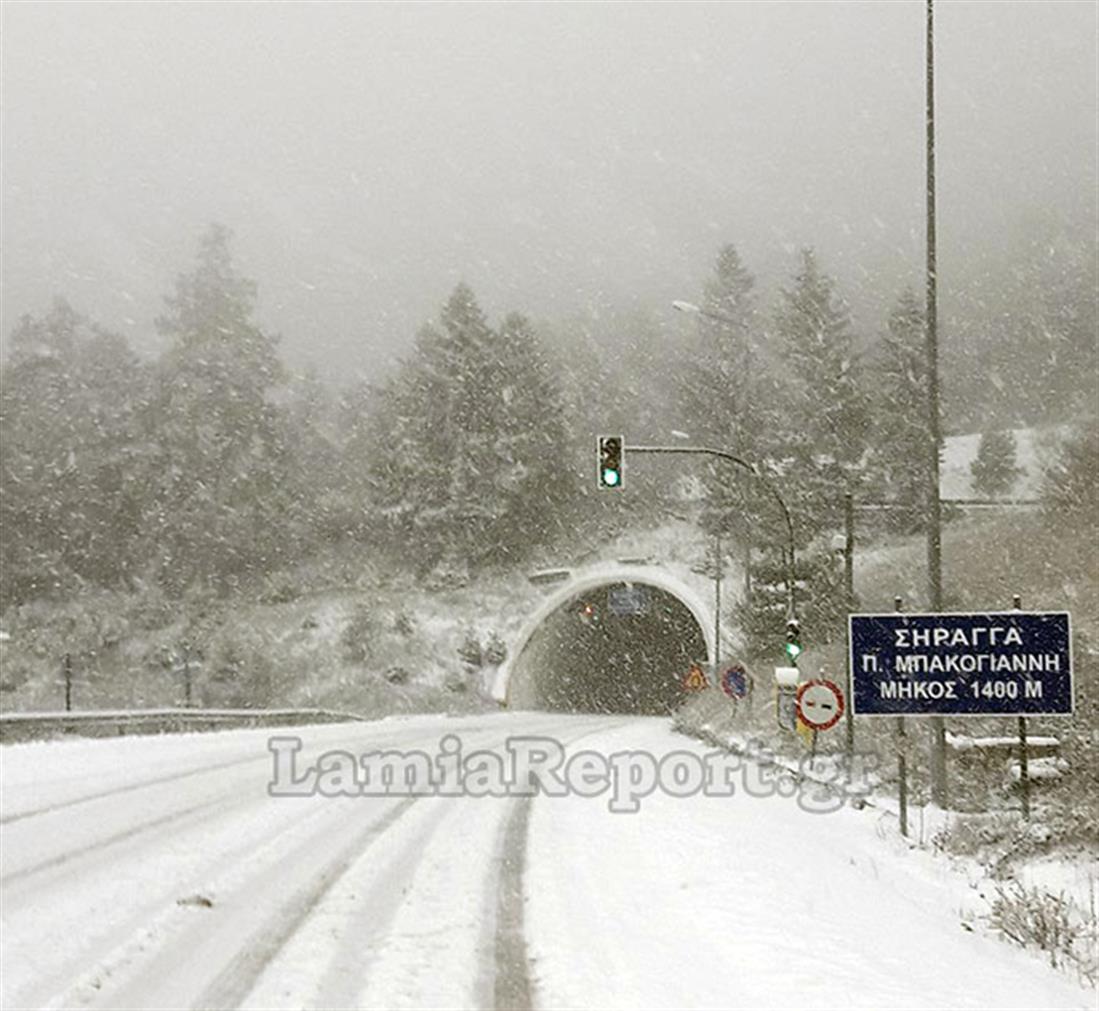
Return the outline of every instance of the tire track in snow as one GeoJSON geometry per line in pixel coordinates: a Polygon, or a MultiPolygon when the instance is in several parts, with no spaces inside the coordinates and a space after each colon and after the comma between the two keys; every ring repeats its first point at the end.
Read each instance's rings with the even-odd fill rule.
{"type": "Polygon", "coordinates": [[[493,1007],[499,1011],[526,1011],[532,1007],[533,996],[528,956],[524,932],[524,907],[523,884],[528,830],[533,797],[523,797],[517,801],[508,819],[504,834],[501,858],[501,868],[497,891],[494,957],[493,1007]]]}
{"type": "Polygon", "coordinates": [[[409,796],[399,802],[380,818],[369,823],[365,830],[356,834],[322,870],[312,881],[295,893],[263,929],[249,938],[239,952],[203,990],[193,1006],[215,1011],[238,1007],[258,980],[264,969],[278,954],[290,938],[335,884],[374,841],[407,813],[421,797],[409,796]]]}
{"type": "Polygon", "coordinates": [[[410,889],[415,873],[429,852],[429,847],[442,823],[451,813],[444,800],[436,802],[434,810],[409,844],[381,870],[379,877],[365,892],[356,894],[356,900],[361,910],[359,914],[346,920],[343,925],[341,941],[317,987],[317,999],[307,1006],[319,1008],[354,1007],[378,953],[379,943],[391,928],[394,920],[410,889]],[[353,972],[346,968],[354,964],[353,972]]]}
{"type": "MultiPolygon", "coordinates": [[[[491,994],[493,1007],[498,1011],[529,1011],[534,1005],[534,988],[525,932],[525,907],[524,884],[530,819],[534,795],[520,797],[516,802],[506,824],[500,855],[500,868],[496,895],[491,994]]],[[[584,738],[608,733],[628,725],[629,721],[619,720],[573,736],[565,743],[566,750],[584,738]]]]}
{"type": "MultiPolygon", "coordinates": [[[[106,798],[112,798],[146,788],[174,782],[191,777],[257,762],[261,760],[260,756],[253,755],[245,759],[240,758],[144,780],[34,809],[20,811],[10,814],[0,816],[0,825],[5,825],[31,818],[52,813],[106,798]]],[[[271,761],[270,754],[264,754],[261,759],[269,765],[271,761]]]]}
{"type": "Polygon", "coordinates": [[[0,886],[8,887],[16,882],[76,860],[98,855],[100,851],[122,842],[138,837],[143,834],[184,819],[199,812],[206,811],[216,815],[218,809],[231,807],[236,798],[231,794],[206,801],[153,818],[99,840],[93,845],[65,851],[40,862],[0,876],[0,886]]]}
{"type": "MultiPolygon", "coordinates": [[[[256,857],[255,829],[248,823],[249,816],[266,802],[266,798],[241,809],[231,804],[171,830],[185,840],[197,834],[196,863],[182,879],[169,874],[163,881],[156,876],[143,882],[141,894],[144,900],[129,908],[124,918],[97,937],[84,934],[86,945],[76,952],[61,955],[55,950],[51,957],[51,977],[73,981],[64,989],[75,993],[81,978],[90,976],[126,961],[128,952],[135,948],[135,940],[148,932],[181,897],[206,892],[212,874],[241,866],[256,857]],[[227,814],[230,822],[216,830],[213,847],[203,835],[208,831],[207,823],[227,814]],[[226,848],[216,841],[239,838],[236,831],[228,832],[234,825],[246,830],[239,842],[226,848]]],[[[15,1006],[39,1007],[56,1005],[56,988],[44,977],[17,991],[19,998],[15,1006]]],[[[95,849],[87,853],[88,861],[77,859],[63,866],[61,875],[47,884],[54,889],[71,887],[81,871],[87,871],[89,862],[102,864],[111,854],[95,849]]],[[[290,828],[300,829],[317,821],[326,813],[322,806],[302,813],[296,812],[274,827],[261,823],[269,838],[278,837],[290,828]]],[[[38,879],[29,883],[33,891],[17,895],[19,902],[39,902],[42,884],[38,879]]],[[[5,894],[5,916],[10,923],[13,894],[8,889],[5,894]]],[[[113,902],[109,893],[96,898],[96,902],[113,902]]],[[[108,864],[102,869],[110,873],[112,865],[108,864]]],[[[17,884],[15,888],[22,893],[23,885],[17,884]]],[[[136,859],[142,862],[139,849],[136,859]]],[[[147,849],[150,841],[142,840],[147,849]]]]}
{"type": "MultiPolygon", "coordinates": [[[[95,801],[116,797],[148,788],[175,782],[206,774],[254,764],[271,765],[273,760],[270,752],[265,748],[259,752],[201,766],[141,780],[30,809],[21,810],[11,813],[0,813],[0,825],[5,825],[44,815],[50,814],[95,801]]],[[[327,749],[341,748],[347,745],[362,744],[369,724],[359,723],[354,725],[354,732],[347,736],[323,741],[323,746],[327,749]]],[[[297,732],[300,737],[311,726],[293,727],[268,727],[268,737],[283,736],[297,732]]],[[[366,741],[379,747],[389,742],[389,738],[400,739],[393,730],[386,728],[386,732],[376,741],[371,741],[367,736],[366,741]]],[[[174,736],[167,733],[160,738],[174,736]]]]}
{"type": "MultiPolygon", "coordinates": [[[[216,810],[239,795],[239,790],[235,788],[218,797],[149,818],[104,837],[87,841],[25,867],[0,875],[0,884],[7,885],[41,872],[74,862],[80,864],[90,857],[98,857],[102,851],[207,809],[216,810]]],[[[20,812],[0,819],[0,825],[22,822],[26,819],[47,815],[99,800],[111,800],[134,791],[176,782],[210,773],[222,773],[228,769],[237,769],[243,774],[245,767],[264,764],[270,767],[274,758],[265,748],[261,753],[191,769],[92,794],[29,811],[20,812]]],[[[361,740],[356,734],[353,739],[331,742],[334,746],[361,740]]],[[[73,812],[72,817],[88,817],[73,812]]],[[[265,789],[263,799],[268,799],[265,789]]],[[[220,776],[216,782],[224,782],[220,776]]]]}
{"type": "Polygon", "coordinates": [[[254,843],[242,847],[233,863],[222,865],[215,876],[206,880],[202,892],[214,900],[211,908],[191,908],[167,901],[106,956],[90,965],[74,983],[43,1006],[59,1009],[77,1006],[124,1009],[237,1007],[260,973],[353,858],[419,798],[412,797],[373,812],[364,825],[357,825],[346,804],[334,811],[329,800],[315,808],[316,815],[306,815],[303,823],[284,826],[257,848],[254,843]]]}
{"type": "MultiPolygon", "coordinates": [[[[183,831],[203,831],[203,825],[222,812],[233,818],[213,839],[216,844],[184,878],[153,879],[151,897],[132,907],[124,920],[114,925],[62,968],[50,969],[53,980],[67,977],[72,981],[65,989],[68,994],[83,994],[83,1002],[97,1002],[100,985],[89,980],[126,976],[128,967],[154,956],[155,936],[162,925],[172,934],[181,926],[174,901],[184,894],[207,892],[218,896],[217,882],[228,872],[231,880],[238,869],[265,862],[259,858],[264,849],[278,849],[280,839],[295,835],[321,818],[322,826],[292,855],[308,867],[311,855],[324,846],[324,835],[337,839],[342,834],[340,826],[330,824],[331,805],[327,802],[302,812],[295,803],[276,803],[280,816],[274,824],[252,819],[272,803],[265,787],[255,795],[253,802],[237,809],[231,800],[241,796],[240,785],[229,794],[230,804],[221,811],[183,823],[183,831]],[[240,845],[224,848],[220,841],[230,842],[232,823],[238,824],[244,836],[240,845]],[[265,830],[266,846],[256,848],[256,828],[265,830]],[[210,872],[215,869],[221,873],[212,878],[210,872]]],[[[80,874],[100,863],[106,870],[113,851],[98,844],[67,854],[57,881],[45,877],[51,888],[81,882],[80,874]]],[[[146,865],[148,852],[157,857],[160,851],[151,840],[162,839],[187,812],[176,812],[176,818],[164,818],[165,826],[144,826],[148,833],[126,833],[141,842],[132,859],[146,865]]],[[[44,976],[29,986],[36,996],[25,1001],[26,1006],[43,1006],[56,991],[44,976]]],[[[375,748],[400,742],[403,731],[387,728],[385,736],[369,741],[375,748]]],[[[251,903],[264,899],[271,888],[266,880],[255,891],[251,903]]],[[[40,877],[27,882],[34,888],[26,897],[32,901],[42,887],[40,877]]],[[[230,885],[224,896],[231,904],[243,889],[230,885]]],[[[363,740],[357,732],[354,738],[322,742],[327,746],[363,740]]],[[[433,729],[424,736],[432,740],[439,732],[433,729]]],[[[126,844],[124,839],[111,839],[114,843],[126,844]]],[[[427,742],[419,738],[412,739],[419,745],[427,742]]],[[[244,766],[254,759],[239,762],[244,766]]],[[[263,759],[270,764],[270,754],[263,759]]]]}

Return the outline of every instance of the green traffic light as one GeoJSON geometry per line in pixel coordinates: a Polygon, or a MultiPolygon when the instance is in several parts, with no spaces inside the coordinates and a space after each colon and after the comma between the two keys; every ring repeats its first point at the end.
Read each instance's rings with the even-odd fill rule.
{"type": "Polygon", "coordinates": [[[788,655],[792,658],[796,659],[802,651],[801,646],[796,643],[788,642],[785,648],[788,655]]]}
{"type": "Polygon", "coordinates": [[[608,486],[616,486],[619,482],[619,474],[617,470],[607,468],[603,470],[603,483],[608,486]]]}

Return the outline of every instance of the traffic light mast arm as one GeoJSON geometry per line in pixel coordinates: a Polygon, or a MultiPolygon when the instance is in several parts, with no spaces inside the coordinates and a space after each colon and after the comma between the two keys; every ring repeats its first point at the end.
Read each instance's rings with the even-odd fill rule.
{"type": "Polygon", "coordinates": [[[705,447],[681,446],[632,446],[623,446],[623,452],[655,454],[707,456],[726,460],[745,470],[755,477],[776,501],[782,513],[787,533],[787,562],[786,579],[787,611],[789,617],[796,618],[796,609],[794,595],[794,588],[796,575],[794,530],[791,515],[784,500],[776,487],[753,463],[726,451],[705,447]]]}

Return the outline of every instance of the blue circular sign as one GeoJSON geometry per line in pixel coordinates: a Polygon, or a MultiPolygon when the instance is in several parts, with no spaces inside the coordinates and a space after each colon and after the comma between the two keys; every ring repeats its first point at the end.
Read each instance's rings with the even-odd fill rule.
{"type": "Polygon", "coordinates": [[[722,674],[720,681],[723,691],[732,698],[744,698],[749,692],[749,676],[743,664],[736,664],[726,669],[722,674]]]}

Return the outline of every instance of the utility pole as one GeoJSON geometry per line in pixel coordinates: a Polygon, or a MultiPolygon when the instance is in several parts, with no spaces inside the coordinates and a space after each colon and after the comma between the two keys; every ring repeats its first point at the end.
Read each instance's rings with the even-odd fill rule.
{"type": "MultiPolygon", "coordinates": [[[[934,17],[933,0],[926,0],[926,296],[925,321],[927,369],[928,476],[927,481],[927,540],[928,600],[930,612],[941,612],[943,606],[940,471],[941,426],[938,363],[936,232],[935,132],[934,121],[934,17]]],[[[945,736],[945,723],[942,716],[929,717],[932,800],[944,810],[948,804],[945,736]]]]}

